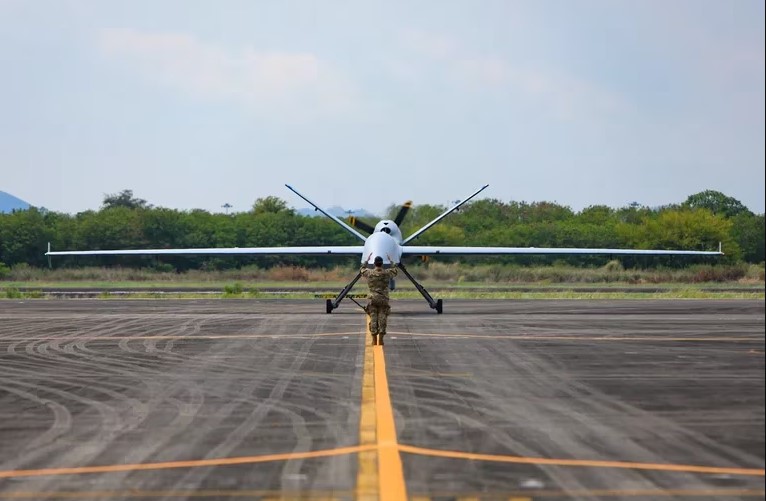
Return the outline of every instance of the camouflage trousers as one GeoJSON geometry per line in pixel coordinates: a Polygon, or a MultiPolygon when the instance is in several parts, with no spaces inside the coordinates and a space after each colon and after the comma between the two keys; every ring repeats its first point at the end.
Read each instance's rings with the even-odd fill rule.
{"type": "Polygon", "coordinates": [[[369,330],[372,335],[386,335],[387,321],[391,309],[387,301],[370,301],[367,306],[366,310],[369,316],[369,330]]]}

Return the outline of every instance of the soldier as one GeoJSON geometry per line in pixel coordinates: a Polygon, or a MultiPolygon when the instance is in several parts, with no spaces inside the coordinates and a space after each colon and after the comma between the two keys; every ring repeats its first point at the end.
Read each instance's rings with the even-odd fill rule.
{"type": "Polygon", "coordinates": [[[398,271],[395,264],[390,256],[386,255],[391,263],[391,268],[385,269],[382,267],[383,263],[382,257],[376,256],[374,260],[374,269],[367,269],[366,264],[372,255],[371,253],[365,261],[365,266],[362,266],[361,271],[362,276],[367,278],[369,290],[368,299],[368,303],[365,309],[369,316],[369,326],[372,337],[372,345],[384,345],[383,337],[386,333],[387,322],[387,318],[390,312],[389,299],[389,284],[391,279],[397,275],[398,271]]]}

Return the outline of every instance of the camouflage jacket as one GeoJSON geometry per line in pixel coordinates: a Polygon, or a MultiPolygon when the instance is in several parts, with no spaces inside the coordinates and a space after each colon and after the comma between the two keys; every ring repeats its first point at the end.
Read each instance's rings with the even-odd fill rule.
{"type": "Polygon", "coordinates": [[[383,300],[388,301],[389,297],[389,281],[398,274],[398,269],[394,266],[388,269],[378,268],[372,268],[362,267],[360,271],[363,277],[365,277],[368,281],[369,293],[368,298],[374,300],[383,300]]]}

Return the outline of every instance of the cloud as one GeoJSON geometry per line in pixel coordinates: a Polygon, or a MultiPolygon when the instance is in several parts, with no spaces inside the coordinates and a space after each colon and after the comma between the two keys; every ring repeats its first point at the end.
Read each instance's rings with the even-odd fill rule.
{"type": "Polygon", "coordinates": [[[329,63],[309,52],[263,51],[249,46],[235,52],[200,41],[189,35],[173,33],[149,33],[126,29],[107,29],[100,32],[99,45],[105,57],[124,63],[147,79],[174,90],[179,90],[197,99],[231,102],[244,105],[256,111],[273,114],[288,120],[301,120],[352,113],[357,104],[357,93],[354,85],[329,63]]]}
{"type": "Polygon", "coordinates": [[[507,58],[492,54],[477,54],[468,50],[455,40],[439,35],[416,30],[406,30],[399,39],[409,56],[419,60],[396,64],[395,71],[398,76],[406,75],[411,82],[417,75],[422,79],[427,77],[428,66],[423,64],[423,59],[435,65],[443,78],[462,89],[472,89],[478,93],[497,91],[515,95],[544,109],[558,119],[567,121],[584,116],[601,116],[625,110],[629,104],[622,96],[593,82],[559,70],[515,64],[507,58]]]}

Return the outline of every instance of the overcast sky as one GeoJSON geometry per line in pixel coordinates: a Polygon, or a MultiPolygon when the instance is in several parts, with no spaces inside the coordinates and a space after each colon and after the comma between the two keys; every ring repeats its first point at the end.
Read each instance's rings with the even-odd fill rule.
{"type": "Polygon", "coordinates": [[[0,0],[0,188],[33,204],[66,213],[99,208],[105,194],[128,189],[156,206],[219,211],[225,202],[246,211],[258,197],[276,195],[298,209],[307,205],[283,186],[287,182],[320,205],[382,212],[388,205],[405,201],[446,205],[489,183],[482,196],[506,201],[553,201],[578,210],[597,203],[619,208],[634,202],[650,206],[681,202],[689,195],[707,189],[719,190],[764,213],[764,2],[760,0],[511,0],[323,1],[0,0]]]}

